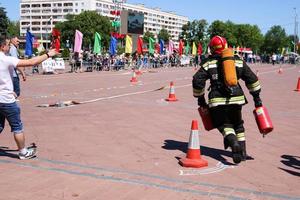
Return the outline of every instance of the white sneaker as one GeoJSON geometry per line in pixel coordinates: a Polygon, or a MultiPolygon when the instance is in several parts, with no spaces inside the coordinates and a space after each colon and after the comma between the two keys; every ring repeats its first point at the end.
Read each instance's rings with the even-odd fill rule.
{"type": "Polygon", "coordinates": [[[30,159],[34,157],[36,157],[37,153],[37,149],[35,148],[28,148],[26,154],[19,153],[19,159],[23,160],[30,159]]]}

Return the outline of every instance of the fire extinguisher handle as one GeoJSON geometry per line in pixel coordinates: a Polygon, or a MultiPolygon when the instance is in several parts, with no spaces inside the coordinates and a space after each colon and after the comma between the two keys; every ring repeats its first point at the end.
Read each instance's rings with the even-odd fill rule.
{"type": "Polygon", "coordinates": [[[260,97],[254,97],[254,102],[256,109],[258,107],[262,107],[263,103],[262,105],[262,99],[261,101],[260,97]]]}

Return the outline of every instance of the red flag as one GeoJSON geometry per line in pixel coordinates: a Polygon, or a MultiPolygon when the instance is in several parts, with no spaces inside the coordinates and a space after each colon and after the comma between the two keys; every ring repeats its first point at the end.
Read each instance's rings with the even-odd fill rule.
{"type": "Polygon", "coordinates": [[[203,52],[201,43],[199,43],[198,45],[198,49],[197,52],[198,50],[198,55],[202,55],[202,50],[203,52]]]}
{"type": "Polygon", "coordinates": [[[179,55],[182,55],[183,53],[184,43],[180,38],[179,47],[179,55]]]}
{"type": "Polygon", "coordinates": [[[52,48],[55,48],[58,53],[60,49],[60,35],[61,35],[59,30],[58,30],[54,28],[52,32],[52,48]]]}
{"type": "Polygon", "coordinates": [[[59,30],[58,30],[54,28],[53,28],[52,32],[52,36],[55,37],[57,37],[61,35],[59,30]]]}
{"type": "Polygon", "coordinates": [[[143,52],[143,41],[142,37],[138,37],[137,51],[138,54],[142,54],[143,52]]]}
{"type": "Polygon", "coordinates": [[[155,43],[155,49],[156,53],[160,53],[160,45],[157,43],[155,43]]]}
{"type": "Polygon", "coordinates": [[[54,42],[54,47],[58,53],[60,49],[60,37],[59,37],[55,39],[54,42]]]}

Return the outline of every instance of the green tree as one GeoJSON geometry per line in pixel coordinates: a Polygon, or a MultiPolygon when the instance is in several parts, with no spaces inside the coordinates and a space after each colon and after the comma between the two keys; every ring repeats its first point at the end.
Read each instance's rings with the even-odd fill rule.
{"type": "Polygon", "coordinates": [[[210,38],[211,38],[217,35],[224,37],[227,41],[230,46],[236,46],[237,44],[238,38],[236,38],[235,33],[237,32],[236,28],[237,28],[235,24],[230,21],[228,21],[225,23],[221,21],[217,20],[216,20],[209,26],[208,31],[210,38]]]}
{"type": "Polygon", "coordinates": [[[0,34],[3,35],[7,35],[7,30],[9,22],[9,20],[6,14],[5,8],[1,7],[0,8],[0,34]]]}
{"type": "Polygon", "coordinates": [[[203,43],[206,42],[207,34],[208,23],[207,22],[205,19],[200,19],[202,20],[194,20],[191,22],[186,23],[188,24],[183,25],[182,29],[182,33],[180,37],[184,39],[186,41],[194,41],[195,43],[199,43],[199,42],[203,43]]]}
{"type": "Polygon", "coordinates": [[[151,32],[148,31],[144,33],[143,37],[143,41],[144,43],[148,43],[149,41],[149,37],[154,38],[154,34],[151,32]]]}
{"type": "Polygon", "coordinates": [[[237,43],[233,45],[235,46],[246,47],[250,47],[254,52],[258,52],[263,43],[264,38],[260,30],[257,25],[251,26],[253,25],[247,24],[239,24],[241,25],[236,25],[234,35],[237,41],[237,43]]]}
{"type": "Polygon", "coordinates": [[[288,46],[288,38],[284,29],[280,26],[276,25],[276,26],[271,27],[269,31],[265,34],[264,42],[262,48],[261,48],[263,52],[270,54],[273,53],[280,53],[281,49],[288,46]]]}
{"type": "Polygon", "coordinates": [[[20,25],[19,21],[13,22],[15,21],[11,21],[9,20],[7,31],[9,36],[19,36],[20,34],[20,25]]]}
{"type": "Polygon", "coordinates": [[[234,24],[234,23],[230,21],[224,22],[218,20],[213,22],[210,26],[208,30],[211,39],[214,35],[219,35],[226,38],[227,41],[229,46],[234,46],[247,47],[251,48],[255,53],[259,50],[263,43],[264,37],[261,32],[257,25],[243,24],[234,24]]]}
{"type": "Polygon", "coordinates": [[[83,47],[92,47],[93,43],[94,37],[95,32],[97,32],[101,35],[103,44],[104,47],[108,48],[110,39],[110,34],[112,30],[112,27],[109,18],[98,14],[96,11],[85,11],[77,15],[67,15],[66,19],[68,21],[57,23],[54,27],[61,31],[61,40],[64,44],[68,39],[70,42],[70,44],[73,44],[75,36],[75,31],[76,29],[83,33],[83,47]]]}
{"type": "Polygon", "coordinates": [[[165,30],[164,28],[160,30],[158,35],[158,39],[162,39],[164,42],[168,42],[170,37],[171,37],[171,36],[166,29],[165,30]]]}

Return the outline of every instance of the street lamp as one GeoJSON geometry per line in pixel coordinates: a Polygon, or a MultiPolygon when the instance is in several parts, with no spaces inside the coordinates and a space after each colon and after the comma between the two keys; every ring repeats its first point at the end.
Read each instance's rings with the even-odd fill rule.
{"type": "Polygon", "coordinates": [[[294,8],[295,12],[295,19],[294,34],[294,53],[296,53],[297,38],[298,32],[298,26],[297,17],[297,13],[296,8],[294,8]]]}
{"type": "Polygon", "coordinates": [[[50,23],[50,31],[52,27],[52,18],[53,20],[52,15],[47,22],[46,27],[46,50],[48,50],[48,26],[50,23]]]}

